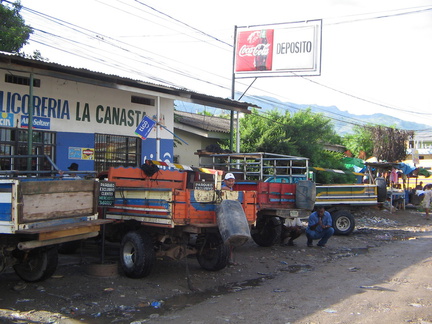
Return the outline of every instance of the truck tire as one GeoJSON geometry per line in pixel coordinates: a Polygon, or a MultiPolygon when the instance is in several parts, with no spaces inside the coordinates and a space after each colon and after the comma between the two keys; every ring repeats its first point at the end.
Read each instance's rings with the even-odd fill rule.
{"type": "Polygon", "coordinates": [[[348,210],[339,210],[332,213],[332,220],[333,224],[334,232],[337,235],[349,235],[354,230],[355,226],[355,222],[354,218],[348,210]]]}
{"type": "Polygon", "coordinates": [[[385,178],[379,177],[375,179],[375,183],[377,186],[377,201],[381,203],[386,201],[387,199],[387,186],[385,178]]]}
{"type": "Polygon", "coordinates": [[[133,278],[135,279],[144,277],[149,275],[153,267],[155,260],[155,253],[153,243],[151,238],[147,233],[140,231],[129,231],[122,239],[120,251],[120,261],[122,269],[127,277],[133,278]]]}
{"type": "Polygon", "coordinates": [[[58,254],[57,247],[51,246],[52,247],[35,248],[28,252],[28,253],[21,251],[18,252],[17,257],[19,259],[19,263],[15,264],[13,268],[16,274],[23,280],[29,282],[35,282],[44,280],[52,276],[57,268],[58,262],[58,254]]]}
{"type": "Polygon", "coordinates": [[[199,235],[197,242],[197,250],[198,248],[197,258],[198,262],[203,269],[211,271],[217,271],[222,269],[226,267],[228,263],[230,254],[230,249],[229,245],[224,245],[222,238],[219,233],[208,233],[204,235],[199,235]]]}
{"type": "Polygon", "coordinates": [[[263,247],[269,247],[279,242],[281,238],[282,226],[280,219],[277,217],[264,217],[266,216],[260,218],[257,222],[256,226],[252,233],[252,237],[256,244],[263,247]]]}

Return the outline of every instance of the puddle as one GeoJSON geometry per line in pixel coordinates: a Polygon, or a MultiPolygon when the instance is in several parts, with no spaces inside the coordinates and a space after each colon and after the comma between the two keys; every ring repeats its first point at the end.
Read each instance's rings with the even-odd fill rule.
{"type": "MultiPolygon", "coordinates": [[[[173,311],[177,311],[200,303],[207,300],[243,290],[252,289],[262,284],[264,281],[274,279],[275,275],[266,275],[261,277],[240,282],[232,283],[201,291],[192,292],[184,294],[176,295],[166,299],[158,301],[153,301],[148,307],[118,307],[117,309],[103,313],[98,313],[97,317],[81,316],[79,317],[87,323],[98,324],[106,323],[108,318],[123,318],[125,319],[124,323],[131,323],[132,319],[138,319],[134,322],[138,323],[142,322],[153,317],[157,317],[173,311]]],[[[121,321],[117,321],[116,322],[121,323],[121,321]]]]}

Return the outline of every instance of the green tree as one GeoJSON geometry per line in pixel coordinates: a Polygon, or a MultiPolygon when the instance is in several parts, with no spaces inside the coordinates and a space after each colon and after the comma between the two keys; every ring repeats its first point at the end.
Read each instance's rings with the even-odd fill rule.
{"type": "MultiPolygon", "coordinates": [[[[334,168],[344,169],[344,165],[341,161],[343,155],[324,150],[324,144],[341,144],[341,139],[334,130],[330,119],[321,114],[312,113],[310,109],[304,110],[291,115],[289,112],[282,114],[276,109],[264,114],[259,114],[256,109],[240,120],[241,142],[241,152],[264,152],[306,157],[310,159],[310,165],[319,167],[336,169],[334,168]]],[[[319,172],[317,175],[317,182],[330,183],[353,181],[353,177],[346,175],[327,172],[319,172]]]]}
{"type": "Polygon", "coordinates": [[[353,155],[357,157],[362,151],[365,152],[367,158],[371,157],[373,154],[374,145],[372,137],[371,128],[357,125],[353,127],[354,134],[345,135],[343,139],[343,143],[348,150],[350,150],[353,155]]]}
{"type": "Polygon", "coordinates": [[[265,152],[281,154],[297,155],[296,147],[295,147],[286,133],[284,121],[285,118],[276,110],[269,111],[265,116],[263,114],[259,114],[256,109],[252,109],[252,114],[247,114],[244,118],[240,119],[240,130],[241,152],[265,152]]]}
{"type": "Polygon", "coordinates": [[[10,7],[0,3],[0,50],[7,52],[18,53],[21,48],[26,44],[30,36],[33,32],[33,30],[30,26],[26,25],[24,20],[20,14],[21,6],[19,0],[10,7]]]}
{"type": "Polygon", "coordinates": [[[350,172],[353,170],[347,170],[342,160],[344,156],[343,153],[325,150],[321,151],[321,158],[318,165],[314,165],[322,168],[342,170],[345,171],[350,171],[346,174],[337,173],[326,171],[316,171],[316,182],[324,184],[343,183],[355,183],[356,179],[354,175],[350,172]]]}
{"type": "Polygon", "coordinates": [[[290,116],[286,116],[285,125],[286,135],[294,143],[297,148],[297,155],[309,157],[314,165],[319,165],[322,159],[323,148],[324,144],[341,144],[341,139],[334,130],[331,119],[320,113],[312,113],[310,109],[302,110],[290,116]]]}

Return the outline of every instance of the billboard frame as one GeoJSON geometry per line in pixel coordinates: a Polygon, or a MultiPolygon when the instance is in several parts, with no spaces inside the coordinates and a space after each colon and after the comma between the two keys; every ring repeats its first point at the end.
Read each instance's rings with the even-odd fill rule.
{"type": "Polygon", "coordinates": [[[267,77],[317,76],[321,76],[322,36],[322,19],[274,24],[243,26],[235,26],[234,37],[233,70],[233,79],[267,77]]]}

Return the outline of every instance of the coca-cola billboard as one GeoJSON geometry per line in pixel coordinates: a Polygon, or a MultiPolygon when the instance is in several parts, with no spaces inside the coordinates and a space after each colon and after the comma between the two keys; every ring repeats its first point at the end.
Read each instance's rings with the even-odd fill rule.
{"type": "Polygon", "coordinates": [[[310,20],[312,21],[259,26],[236,27],[235,66],[235,78],[244,77],[277,76],[287,76],[320,75],[321,67],[321,44],[322,20],[310,20]]]}
{"type": "Polygon", "coordinates": [[[272,69],[272,55],[271,55],[273,48],[273,29],[263,29],[261,30],[246,31],[238,33],[237,41],[236,64],[236,72],[243,71],[263,71],[272,69]]]}

